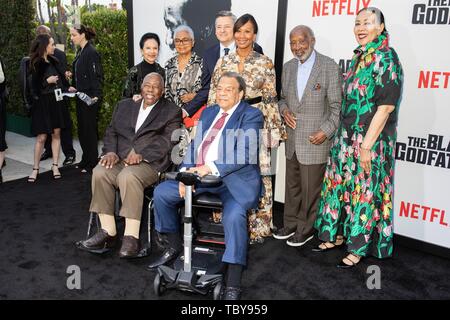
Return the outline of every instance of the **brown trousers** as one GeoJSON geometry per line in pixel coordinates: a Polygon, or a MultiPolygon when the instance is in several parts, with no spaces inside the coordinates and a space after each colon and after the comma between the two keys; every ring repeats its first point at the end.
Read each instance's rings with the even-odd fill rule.
{"type": "Polygon", "coordinates": [[[107,169],[99,164],[93,170],[91,185],[92,185],[92,198],[90,206],[90,212],[102,213],[103,214],[114,215],[115,191],[118,187],[122,203],[120,211],[120,216],[137,220],[141,219],[144,196],[143,192],[145,188],[157,182],[158,178],[158,174],[148,163],[143,162],[138,165],[126,166],[122,163],[115,164],[112,169],[107,169]]]}
{"type": "Polygon", "coordinates": [[[286,158],[285,202],[284,205],[284,226],[295,231],[298,235],[309,236],[314,232],[314,224],[316,217],[320,196],[321,189],[325,171],[326,164],[303,165],[298,162],[295,152],[291,160],[286,158]]]}

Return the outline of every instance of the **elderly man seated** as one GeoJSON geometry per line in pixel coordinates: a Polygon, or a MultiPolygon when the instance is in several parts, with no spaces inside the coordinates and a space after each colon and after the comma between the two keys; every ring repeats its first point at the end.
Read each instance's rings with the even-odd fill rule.
{"type": "MultiPolygon", "coordinates": [[[[223,220],[226,248],[222,260],[227,268],[225,299],[236,300],[240,298],[240,292],[241,274],[247,259],[248,236],[247,225],[247,210],[257,206],[261,188],[261,178],[258,163],[258,137],[263,125],[263,117],[262,112],[241,100],[245,93],[245,83],[241,76],[233,72],[225,72],[217,84],[217,104],[207,108],[203,111],[196,137],[190,145],[190,150],[184,158],[180,170],[185,170],[196,173],[201,176],[212,174],[222,177],[223,184],[217,187],[206,187],[199,185],[195,191],[196,195],[206,192],[216,194],[221,198],[223,205],[223,220]]],[[[172,180],[164,182],[157,186],[154,193],[155,215],[155,229],[166,237],[169,245],[160,257],[150,264],[148,268],[153,269],[174,259],[181,250],[181,238],[179,232],[179,217],[177,213],[177,208],[183,201],[185,193],[185,185],[172,180]]]]}
{"type": "Polygon", "coordinates": [[[139,232],[143,201],[143,190],[158,181],[158,172],[164,172],[170,165],[170,154],[174,144],[171,140],[172,132],[180,128],[182,119],[181,109],[174,104],[162,98],[164,85],[164,79],[157,73],[150,73],[144,78],[141,88],[142,100],[135,102],[131,99],[125,99],[119,102],[113,114],[111,122],[105,132],[103,154],[99,163],[93,171],[92,180],[92,198],[89,211],[98,213],[102,228],[90,238],[80,243],[80,248],[90,251],[114,247],[117,241],[117,235],[114,214],[115,190],[119,187],[122,204],[120,211],[120,215],[125,218],[125,229],[119,256],[123,258],[135,257],[140,251],[139,232]]]}

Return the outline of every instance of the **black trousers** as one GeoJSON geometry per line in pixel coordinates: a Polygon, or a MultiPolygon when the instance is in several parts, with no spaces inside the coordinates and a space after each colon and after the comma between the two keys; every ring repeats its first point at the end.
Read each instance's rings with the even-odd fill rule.
{"type": "MultiPolygon", "coordinates": [[[[75,156],[76,153],[73,147],[72,128],[72,121],[71,119],[67,100],[64,104],[63,117],[65,127],[61,129],[61,147],[64,154],[66,158],[70,156],[75,156]]],[[[52,154],[51,143],[51,135],[48,135],[45,144],[45,152],[52,154]]]]}
{"type": "Polygon", "coordinates": [[[98,161],[98,110],[102,101],[100,101],[90,106],[86,105],[82,100],[76,99],[76,108],[78,127],[78,135],[82,152],[83,152],[80,166],[85,168],[92,169],[97,165],[98,161]]]}

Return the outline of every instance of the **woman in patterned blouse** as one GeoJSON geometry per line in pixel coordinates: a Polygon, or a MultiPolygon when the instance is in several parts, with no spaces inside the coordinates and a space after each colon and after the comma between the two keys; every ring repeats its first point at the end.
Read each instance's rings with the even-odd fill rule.
{"type": "Polygon", "coordinates": [[[270,58],[260,54],[253,50],[253,44],[256,40],[258,26],[253,16],[245,14],[236,21],[233,31],[236,43],[236,52],[228,54],[218,60],[211,81],[211,87],[208,100],[208,105],[214,105],[216,98],[216,87],[221,76],[224,72],[231,71],[239,73],[246,82],[246,94],[245,98],[248,103],[262,111],[265,120],[264,125],[263,144],[260,148],[259,160],[264,188],[257,210],[252,210],[249,215],[249,221],[250,243],[263,243],[264,237],[271,236],[272,220],[272,176],[273,172],[270,161],[270,149],[278,145],[280,141],[286,139],[286,133],[278,109],[276,87],[276,79],[274,66],[270,58]]]}
{"type": "Polygon", "coordinates": [[[357,15],[354,30],[355,37],[359,45],[356,49],[344,82],[344,98],[342,104],[341,122],[332,146],[324,178],[319,208],[315,224],[319,239],[324,242],[313,251],[323,252],[341,245],[346,241],[348,254],[337,266],[341,268],[352,268],[364,257],[371,255],[378,258],[391,257],[393,249],[393,232],[392,228],[394,177],[394,151],[398,110],[400,101],[403,81],[403,71],[396,52],[390,46],[383,15],[379,9],[370,7],[361,10],[357,15]]]}
{"type": "Polygon", "coordinates": [[[202,86],[201,81],[203,59],[192,50],[195,43],[194,34],[191,28],[185,25],[181,25],[174,30],[174,41],[177,54],[166,62],[165,68],[166,72],[165,91],[165,97],[183,109],[183,117],[192,115],[202,106],[192,106],[190,103],[202,86]]]}

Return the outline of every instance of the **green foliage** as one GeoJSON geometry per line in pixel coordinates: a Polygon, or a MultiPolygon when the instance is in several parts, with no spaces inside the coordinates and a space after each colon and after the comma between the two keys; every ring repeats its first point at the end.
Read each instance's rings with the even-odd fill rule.
{"type": "Polygon", "coordinates": [[[24,0],[20,1],[10,0],[2,0],[0,3],[0,36],[0,53],[5,65],[5,72],[7,79],[7,85],[10,90],[10,94],[8,106],[8,112],[19,115],[27,115],[23,106],[18,79],[18,72],[21,58],[28,55],[30,45],[34,36],[33,32],[36,26],[35,18],[36,14],[33,0],[24,0]]]}
{"type": "Polygon", "coordinates": [[[109,123],[115,106],[122,96],[123,84],[126,76],[128,63],[127,30],[127,16],[125,10],[111,10],[99,7],[96,11],[82,15],[81,20],[84,25],[94,28],[97,34],[94,43],[97,50],[101,56],[101,60],[104,73],[103,94],[103,101],[99,116],[99,134],[102,138],[106,127],[109,123]]]}

